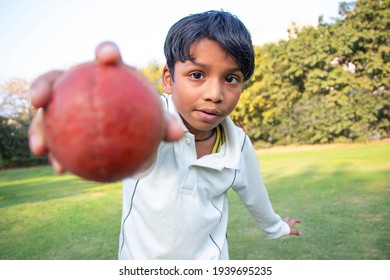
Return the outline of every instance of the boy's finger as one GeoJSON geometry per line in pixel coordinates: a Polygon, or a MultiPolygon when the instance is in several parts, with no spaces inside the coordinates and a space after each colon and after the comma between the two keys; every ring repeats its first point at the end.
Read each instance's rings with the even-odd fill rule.
{"type": "Polygon", "coordinates": [[[45,107],[49,101],[52,93],[52,87],[55,80],[59,78],[63,73],[63,71],[58,70],[55,70],[48,72],[45,74],[38,77],[32,84],[30,88],[30,92],[31,104],[36,108],[38,108],[45,107]]]}
{"type": "Polygon", "coordinates": [[[299,230],[292,228],[291,227],[290,234],[291,235],[297,235],[297,236],[301,235],[301,232],[299,230]]]}
{"type": "Polygon", "coordinates": [[[287,217],[282,220],[284,221],[290,225],[291,226],[292,226],[297,223],[301,223],[301,220],[287,217]]]}
{"type": "Polygon", "coordinates": [[[65,168],[63,167],[51,153],[49,153],[49,156],[50,162],[54,170],[57,174],[62,174],[66,172],[65,168]]]}
{"type": "Polygon", "coordinates": [[[168,142],[172,142],[180,140],[184,135],[184,134],[183,130],[181,126],[174,117],[168,113],[166,115],[166,121],[167,125],[166,128],[166,132],[164,140],[168,142]]]}
{"type": "Polygon", "coordinates": [[[98,63],[105,64],[118,64],[122,63],[122,60],[119,48],[115,43],[107,41],[102,43],[97,46],[95,52],[96,60],[98,63]]]}
{"type": "Polygon", "coordinates": [[[301,223],[301,220],[297,219],[291,219],[291,220],[293,224],[300,223],[301,223]]]}
{"type": "Polygon", "coordinates": [[[37,155],[37,156],[45,154],[47,152],[46,143],[44,137],[43,113],[43,110],[39,110],[32,120],[28,131],[28,138],[30,150],[33,154],[37,155]]]}

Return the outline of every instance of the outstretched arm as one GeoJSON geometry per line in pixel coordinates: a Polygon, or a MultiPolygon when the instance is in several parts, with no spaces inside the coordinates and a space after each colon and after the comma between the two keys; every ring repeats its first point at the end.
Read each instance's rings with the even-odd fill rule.
{"type": "MultiPolygon", "coordinates": [[[[35,80],[31,86],[30,91],[31,102],[34,107],[39,109],[32,121],[29,128],[29,144],[31,152],[36,155],[42,155],[48,153],[50,159],[54,170],[58,173],[62,173],[66,171],[59,161],[58,161],[53,157],[48,149],[46,142],[43,121],[44,123],[44,109],[49,103],[52,93],[53,86],[57,79],[63,75],[65,71],[54,70],[42,75],[35,80]]],[[[95,54],[97,63],[105,65],[105,64],[116,65],[120,66],[123,62],[121,56],[120,51],[117,45],[111,42],[103,42],[96,47],[95,54]]],[[[184,135],[181,127],[174,118],[167,114],[166,117],[166,128],[164,140],[167,141],[177,141],[184,135]]]]}

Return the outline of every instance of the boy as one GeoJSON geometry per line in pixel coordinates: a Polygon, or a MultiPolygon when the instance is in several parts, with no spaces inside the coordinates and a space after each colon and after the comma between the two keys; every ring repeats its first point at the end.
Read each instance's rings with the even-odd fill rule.
{"type": "MultiPolygon", "coordinates": [[[[228,259],[228,247],[226,234],[228,217],[227,200],[227,192],[230,188],[234,189],[257,223],[271,239],[290,234],[300,234],[293,226],[299,220],[286,218],[284,222],[274,213],[265,188],[255,152],[248,138],[243,131],[234,125],[229,116],[237,104],[245,82],[249,79],[254,70],[254,54],[249,32],[239,19],[226,12],[220,11],[211,11],[186,17],[174,24],[168,33],[164,47],[167,63],[163,71],[162,81],[165,94],[161,95],[162,103],[169,114],[166,142],[162,142],[152,163],[136,176],[123,180],[123,204],[121,230],[119,244],[119,259],[228,259]]],[[[49,83],[62,73],[53,72],[41,78],[33,85],[32,102],[37,107],[44,105],[50,92],[49,83]]],[[[103,44],[97,48],[96,56],[99,63],[121,63],[119,52],[115,45],[103,44]]],[[[31,150],[36,153],[44,152],[45,148],[43,133],[38,129],[43,116],[38,116],[31,126],[31,150]]],[[[54,167],[59,173],[63,171],[61,165],[52,159],[54,167]]]]}

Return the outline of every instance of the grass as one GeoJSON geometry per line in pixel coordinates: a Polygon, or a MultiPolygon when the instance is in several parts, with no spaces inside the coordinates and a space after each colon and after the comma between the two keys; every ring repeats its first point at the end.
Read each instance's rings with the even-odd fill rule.
{"type": "Polygon", "coordinates": [[[237,196],[231,192],[229,235],[231,257],[235,259],[297,259],[301,260],[314,259],[352,260],[365,259],[389,259],[390,255],[389,219],[390,207],[390,142],[379,142],[363,145],[334,145],[316,146],[293,149],[281,149],[259,151],[258,155],[269,194],[274,208],[282,217],[287,216],[299,218],[303,221],[298,227],[303,233],[300,237],[290,236],[275,240],[266,240],[258,230],[245,209],[239,204],[237,196]]]}
{"type": "MultiPolygon", "coordinates": [[[[368,144],[354,145],[332,145],[262,150],[258,153],[264,179],[274,208],[280,215],[300,218],[303,222],[297,227],[303,232],[301,237],[290,236],[275,240],[267,240],[254,222],[233,191],[229,191],[229,226],[228,231],[230,259],[389,259],[390,253],[389,223],[390,157],[390,142],[377,142],[368,144]]],[[[121,183],[103,184],[84,181],[70,175],[55,176],[50,167],[31,168],[0,171],[0,259],[116,259],[121,211],[121,183]]]]}
{"type": "Polygon", "coordinates": [[[118,238],[121,210],[121,188],[120,183],[110,184],[100,184],[81,180],[71,175],[58,176],[54,175],[50,167],[41,167],[26,169],[17,169],[0,172],[0,259],[117,259],[118,238]]]}

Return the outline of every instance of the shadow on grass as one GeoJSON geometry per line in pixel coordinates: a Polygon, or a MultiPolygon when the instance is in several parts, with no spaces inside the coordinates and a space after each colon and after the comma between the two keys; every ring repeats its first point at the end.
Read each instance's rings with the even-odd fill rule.
{"type": "Polygon", "coordinates": [[[25,203],[31,203],[56,199],[82,194],[102,184],[94,182],[90,182],[69,174],[59,175],[55,175],[53,171],[48,167],[35,167],[37,168],[5,170],[0,172],[0,208],[8,207],[25,203]]]}

